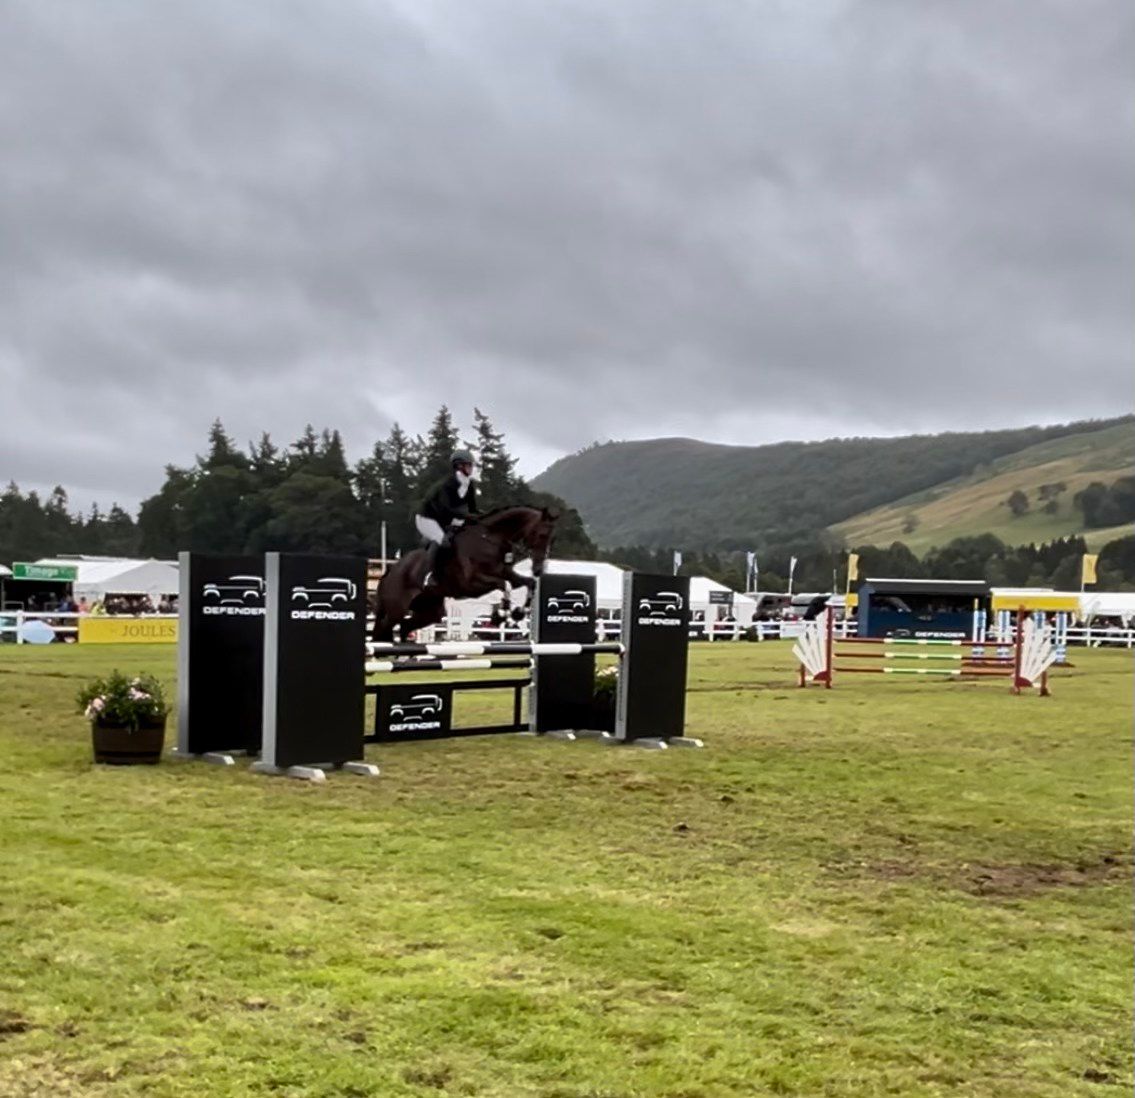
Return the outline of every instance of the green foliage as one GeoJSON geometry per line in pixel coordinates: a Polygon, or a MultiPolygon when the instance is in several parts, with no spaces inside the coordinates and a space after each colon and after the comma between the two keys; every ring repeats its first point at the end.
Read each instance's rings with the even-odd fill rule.
{"type": "Polygon", "coordinates": [[[46,502],[42,502],[37,492],[31,491],[24,495],[15,483],[10,483],[0,495],[0,561],[29,560],[65,553],[79,553],[136,555],[140,546],[140,530],[129,515],[115,503],[105,516],[96,505],[86,516],[70,513],[66,491],[57,485],[46,502]]]}
{"type": "Polygon", "coordinates": [[[1135,521],[1135,475],[1120,478],[1109,486],[1099,481],[1093,482],[1073,497],[1074,505],[1083,512],[1085,526],[1092,528],[1105,528],[1135,521]]]}
{"type": "Polygon", "coordinates": [[[115,669],[107,676],[93,679],[80,688],[76,697],[77,707],[92,722],[97,720],[104,724],[136,731],[142,726],[152,724],[165,718],[168,711],[160,681],[149,673],[130,678],[115,669]]]}
{"type": "Polygon", "coordinates": [[[1006,500],[1006,504],[1014,517],[1019,517],[1027,513],[1030,505],[1027,494],[1019,489],[1015,489],[1006,500]]]}

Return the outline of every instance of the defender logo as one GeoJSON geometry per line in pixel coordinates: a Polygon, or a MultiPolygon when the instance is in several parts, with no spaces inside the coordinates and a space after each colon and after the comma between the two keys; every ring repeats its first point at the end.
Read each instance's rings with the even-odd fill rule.
{"type": "Polygon", "coordinates": [[[678,626],[682,625],[680,614],[684,604],[683,598],[679,593],[671,591],[662,591],[650,596],[644,596],[639,601],[639,611],[638,624],[648,626],[678,626]]]}
{"type": "Polygon", "coordinates": [[[568,590],[559,595],[549,597],[547,604],[548,612],[580,613],[585,611],[590,605],[590,598],[587,592],[580,590],[568,590]]]}
{"type": "Polygon", "coordinates": [[[393,703],[388,712],[389,730],[393,732],[441,730],[442,725],[440,716],[444,703],[442,698],[435,694],[418,694],[411,697],[409,701],[393,703]]]}
{"type": "Polygon", "coordinates": [[[589,620],[587,613],[591,601],[588,593],[582,590],[572,589],[558,595],[550,596],[546,605],[546,620],[550,623],[585,623],[589,620]]]}
{"type": "Polygon", "coordinates": [[[260,575],[230,575],[224,583],[206,583],[202,589],[202,614],[210,616],[263,616],[265,612],[263,604],[265,581],[260,575]]]}
{"type": "Polygon", "coordinates": [[[322,577],[312,585],[294,585],[290,596],[293,607],[290,615],[293,620],[355,620],[356,612],[346,607],[357,596],[357,585],[351,580],[344,577],[322,577]],[[294,608],[298,602],[304,609],[294,608]]]}

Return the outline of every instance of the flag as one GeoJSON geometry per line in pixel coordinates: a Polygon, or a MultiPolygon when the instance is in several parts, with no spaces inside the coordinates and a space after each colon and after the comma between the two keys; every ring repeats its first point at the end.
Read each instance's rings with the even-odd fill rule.
{"type": "Polygon", "coordinates": [[[1081,584],[1093,584],[1097,582],[1097,570],[1098,554],[1084,554],[1082,558],[1082,567],[1081,584]]]}
{"type": "Polygon", "coordinates": [[[856,553],[849,553],[847,563],[847,580],[849,589],[852,582],[858,579],[858,571],[859,555],[856,553]]]}
{"type": "Polygon", "coordinates": [[[683,556],[681,551],[675,550],[673,553],[673,574],[677,575],[682,565],[683,556]]]}
{"type": "Polygon", "coordinates": [[[789,565],[789,576],[790,580],[793,577],[796,565],[797,565],[797,557],[791,555],[789,565]]]}
{"type": "Polygon", "coordinates": [[[755,578],[759,573],[756,554],[753,550],[746,553],[746,590],[756,590],[755,578]]]}

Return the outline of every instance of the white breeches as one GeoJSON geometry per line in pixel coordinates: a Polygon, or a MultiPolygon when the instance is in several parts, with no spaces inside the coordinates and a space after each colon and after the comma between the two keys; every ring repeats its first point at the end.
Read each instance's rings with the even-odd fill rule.
{"type": "Polygon", "coordinates": [[[420,535],[432,543],[438,544],[443,541],[445,533],[441,525],[434,519],[418,514],[415,518],[415,525],[420,535]]]}

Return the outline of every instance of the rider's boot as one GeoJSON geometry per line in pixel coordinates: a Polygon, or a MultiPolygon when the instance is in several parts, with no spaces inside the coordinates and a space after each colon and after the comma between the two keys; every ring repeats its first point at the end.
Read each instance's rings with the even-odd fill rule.
{"type": "Polygon", "coordinates": [[[440,543],[431,543],[427,551],[426,576],[425,585],[440,585],[440,580],[452,554],[452,539],[448,532],[440,543]]]}

